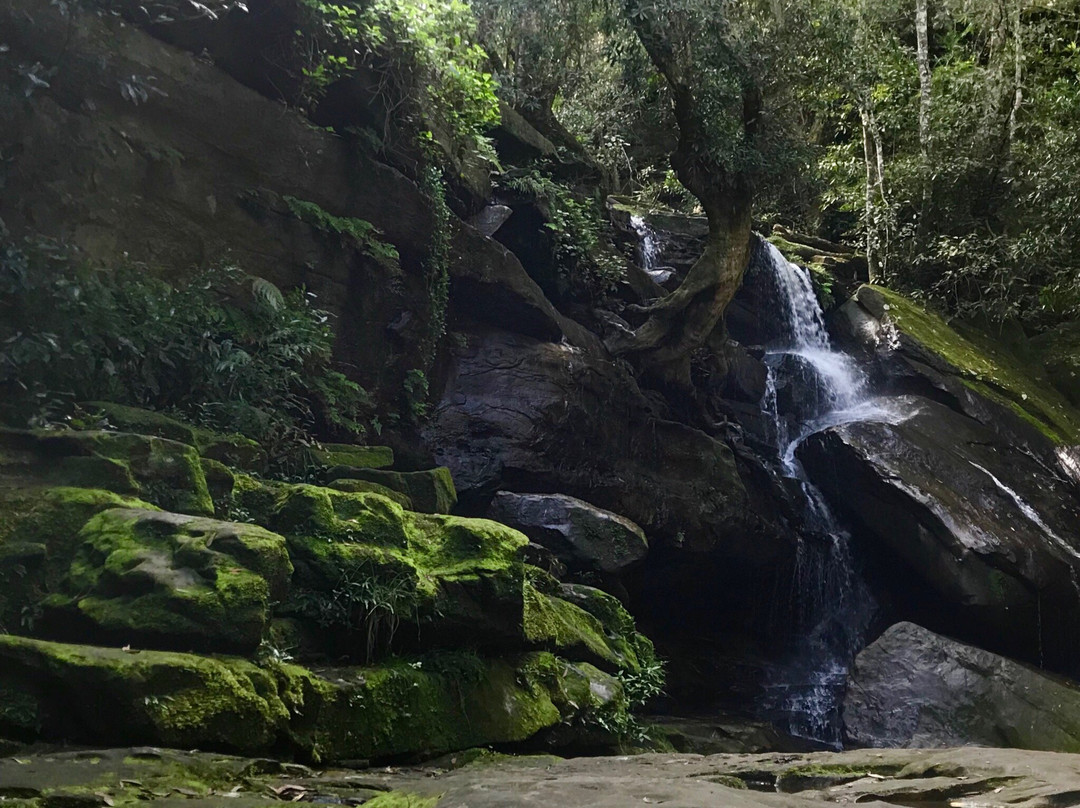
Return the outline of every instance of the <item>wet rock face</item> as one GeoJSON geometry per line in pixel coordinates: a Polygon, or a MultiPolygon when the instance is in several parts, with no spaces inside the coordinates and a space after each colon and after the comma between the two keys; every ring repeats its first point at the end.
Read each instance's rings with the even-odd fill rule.
{"type": "Polygon", "coordinates": [[[1075,526],[1080,523],[1080,500],[1072,483],[1051,473],[1030,453],[1000,441],[992,431],[936,402],[908,395],[892,402],[907,417],[898,423],[866,422],[844,424],[810,436],[797,453],[813,480],[857,527],[863,548],[881,569],[878,583],[904,603],[900,611],[929,621],[934,628],[954,632],[997,650],[1038,660],[1044,646],[1046,662],[1071,671],[1078,661],[1068,638],[1077,608],[1080,545],[1075,526]]]}
{"type": "Polygon", "coordinates": [[[443,394],[425,435],[439,462],[451,468],[461,499],[484,503],[500,488],[538,492],[559,491],[627,517],[657,537],[684,542],[688,549],[708,550],[723,542],[731,556],[762,560],[777,554],[780,543],[760,540],[732,454],[726,445],[691,427],[663,419],[622,367],[594,352],[497,330],[479,329],[460,334],[443,394]]]}
{"type": "Polygon", "coordinates": [[[843,711],[848,741],[856,746],[925,748],[967,745],[1007,746],[1012,748],[1080,752],[1080,688],[1000,656],[949,639],[910,623],[900,623],[887,630],[878,640],[858,655],[850,677],[843,711]]]}
{"type": "Polygon", "coordinates": [[[911,396],[896,399],[895,405],[908,415],[898,423],[860,422],[834,427],[808,438],[797,454],[819,484],[866,528],[904,559],[935,588],[960,604],[1005,608],[1030,601],[1038,591],[1046,600],[1060,604],[1075,603],[1077,596],[1072,577],[1080,567],[1080,542],[1074,532],[1080,519],[1080,500],[1072,486],[1047,474],[1046,469],[1022,450],[999,443],[988,429],[936,402],[911,396]]]}

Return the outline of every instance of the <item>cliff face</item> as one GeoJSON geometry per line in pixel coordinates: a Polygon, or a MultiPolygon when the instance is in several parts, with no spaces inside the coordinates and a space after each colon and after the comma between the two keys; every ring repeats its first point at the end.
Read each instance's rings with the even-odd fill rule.
{"type": "Polygon", "coordinates": [[[372,392],[390,399],[398,393],[405,369],[419,366],[418,347],[431,312],[424,267],[433,224],[430,206],[415,186],[394,169],[365,158],[348,141],[316,127],[295,112],[247,88],[204,59],[157,40],[115,15],[19,1],[0,8],[5,45],[0,130],[4,161],[0,217],[13,237],[50,237],[77,248],[90,261],[107,267],[131,261],[164,278],[181,278],[200,267],[233,263],[284,288],[305,285],[336,318],[340,361],[372,392]],[[373,222],[400,256],[396,261],[373,253],[362,241],[305,215],[295,201],[312,204],[331,216],[373,222]]]}

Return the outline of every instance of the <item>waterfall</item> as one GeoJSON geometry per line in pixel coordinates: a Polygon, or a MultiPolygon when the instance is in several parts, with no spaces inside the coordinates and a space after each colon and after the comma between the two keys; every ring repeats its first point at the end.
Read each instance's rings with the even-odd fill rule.
{"type": "Polygon", "coordinates": [[[672,278],[674,272],[670,267],[660,267],[661,251],[661,246],[656,234],[643,217],[635,214],[631,216],[630,225],[639,238],[640,264],[642,268],[655,282],[662,285],[672,278]]]}
{"type": "Polygon", "coordinates": [[[860,649],[877,605],[854,565],[850,535],[833,514],[820,491],[810,483],[794,452],[808,435],[834,425],[859,420],[891,418],[887,410],[869,395],[868,379],[851,357],[833,349],[808,271],[787,261],[773,245],[763,241],[757,259],[773,287],[774,298],[783,310],[780,332],[766,349],[767,387],[761,406],[774,424],[776,458],[782,475],[798,484],[806,502],[792,587],[792,600],[796,606],[792,619],[799,637],[789,662],[771,673],[764,710],[776,720],[785,722],[792,735],[814,739],[838,748],[841,744],[840,703],[850,662],[860,649]],[[785,413],[780,401],[781,386],[790,392],[792,417],[785,413]]]}

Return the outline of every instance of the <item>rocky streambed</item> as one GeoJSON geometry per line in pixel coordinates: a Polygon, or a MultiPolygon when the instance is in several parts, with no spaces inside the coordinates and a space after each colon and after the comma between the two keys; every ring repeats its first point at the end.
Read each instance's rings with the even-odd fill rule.
{"type": "Polygon", "coordinates": [[[143,748],[28,753],[0,760],[0,803],[23,807],[145,805],[163,808],[259,807],[291,802],[395,808],[520,808],[562,806],[580,808],[626,808],[643,805],[663,805],[669,808],[801,808],[826,803],[923,808],[1045,808],[1076,805],[1080,797],[1080,755],[967,747],[941,750],[870,750],[836,753],[744,755],[653,754],[630,757],[560,759],[548,756],[512,758],[475,750],[446,757],[422,767],[318,770],[275,761],[143,748]]]}

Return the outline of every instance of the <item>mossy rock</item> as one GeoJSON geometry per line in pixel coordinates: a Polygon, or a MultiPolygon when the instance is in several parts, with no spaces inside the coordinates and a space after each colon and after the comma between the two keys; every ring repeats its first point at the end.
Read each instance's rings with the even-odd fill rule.
{"type": "Polygon", "coordinates": [[[196,448],[201,456],[247,471],[262,473],[267,469],[267,455],[256,441],[235,433],[227,434],[189,425],[180,420],[155,411],[104,401],[90,401],[81,406],[88,411],[102,414],[110,426],[121,432],[158,437],[183,443],[196,448]]]}
{"type": "Polygon", "coordinates": [[[638,667],[633,622],[612,597],[596,592],[583,600],[593,611],[560,599],[557,581],[544,587],[541,572],[522,562],[528,539],[518,531],[489,520],[406,511],[386,497],[370,493],[348,493],[322,487],[298,484],[278,486],[268,525],[286,536],[295,571],[295,597],[285,612],[315,623],[334,638],[337,651],[366,659],[373,648],[358,649],[355,644],[378,634],[388,643],[396,624],[416,622],[421,645],[444,647],[465,643],[485,648],[517,651],[540,648],[591,662],[611,670],[638,667]]]}
{"type": "Polygon", "coordinates": [[[394,453],[391,447],[324,443],[318,448],[313,448],[308,450],[311,457],[316,463],[325,467],[346,467],[360,469],[384,469],[394,465],[394,453]]]}
{"type": "Polygon", "coordinates": [[[379,759],[408,755],[433,755],[480,745],[519,743],[557,725],[589,727],[591,717],[607,710],[620,719],[618,682],[586,665],[572,665],[549,654],[538,653],[505,660],[484,659],[467,654],[432,656],[371,667],[310,670],[289,663],[260,667],[244,660],[155,651],[132,652],[88,646],[69,645],[0,635],[0,733],[24,740],[47,739],[99,745],[147,745],[210,749],[249,754],[288,750],[312,760],[379,759]]]}
{"type": "Polygon", "coordinates": [[[212,748],[251,753],[272,747],[290,716],[289,707],[281,700],[274,676],[249,662],[156,651],[130,652],[118,649],[63,644],[10,636],[0,636],[0,731],[21,739],[47,739],[111,745],[154,744],[183,748],[212,748]]]}
{"type": "Polygon", "coordinates": [[[327,479],[334,480],[336,485],[341,485],[343,480],[354,479],[377,484],[408,497],[413,510],[424,513],[445,514],[450,513],[457,503],[457,496],[450,470],[444,467],[418,472],[398,472],[375,469],[354,468],[339,466],[328,469],[327,479]]]}
{"type": "Polygon", "coordinates": [[[176,419],[155,411],[104,401],[90,401],[82,404],[82,408],[92,413],[100,413],[107,421],[109,426],[119,431],[163,438],[187,444],[196,447],[196,432],[195,428],[176,419]]]}
{"type": "Polygon", "coordinates": [[[526,642],[535,646],[552,649],[576,659],[584,659],[610,671],[639,668],[638,661],[628,637],[614,628],[609,634],[605,626],[597,617],[578,606],[560,598],[545,594],[527,585],[524,594],[524,606],[522,628],[526,642]]]}
{"type": "Polygon", "coordinates": [[[330,482],[327,487],[348,493],[375,493],[388,498],[400,505],[406,510],[413,510],[412,502],[409,496],[380,484],[358,479],[341,479],[330,482]]]}
{"type": "Polygon", "coordinates": [[[296,570],[294,612],[331,630],[339,643],[353,635],[369,633],[376,611],[394,618],[388,622],[417,622],[424,636],[441,645],[474,641],[512,643],[521,648],[521,615],[525,569],[521,559],[528,539],[515,531],[493,522],[408,512],[386,497],[369,493],[348,493],[305,484],[280,487],[270,524],[286,536],[296,570]]]}
{"type": "Polygon", "coordinates": [[[37,486],[25,488],[0,488],[0,631],[33,630],[40,602],[49,592],[55,591],[64,576],[81,541],[80,530],[93,515],[111,508],[154,508],[149,503],[100,489],[37,486]]]}
{"type": "Polygon", "coordinates": [[[927,363],[939,371],[956,376],[967,390],[998,405],[1057,444],[1080,444],[1080,415],[1059,392],[1034,375],[1016,359],[984,336],[970,329],[954,328],[938,315],[924,309],[898,293],[881,287],[864,285],[857,292],[858,303],[879,321],[890,323],[897,329],[902,346],[918,360],[927,363]]]}
{"type": "Polygon", "coordinates": [[[139,509],[111,509],[92,517],[80,532],[82,542],[57,593],[46,599],[45,631],[57,636],[155,648],[250,653],[258,646],[269,621],[271,603],[287,597],[292,569],[283,537],[255,526],[139,509]]]}
{"type": "Polygon", "coordinates": [[[196,445],[201,456],[206,459],[219,462],[230,467],[261,474],[266,472],[269,464],[267,454],[257,442],[238,434],[224,434],[196,428],[196,445]]]}
{"type": "Polygon", "coordinates": [[[198,454],[193,447],[173,440],[134,434],[96,431],[48,430],[0,430],[0,476],[13,476],[22,487],[33,481],[73,487],[106,489],[120,494],[137,496],[165,509],[198,515],[213,515],[214,509],[198,454]]]}

